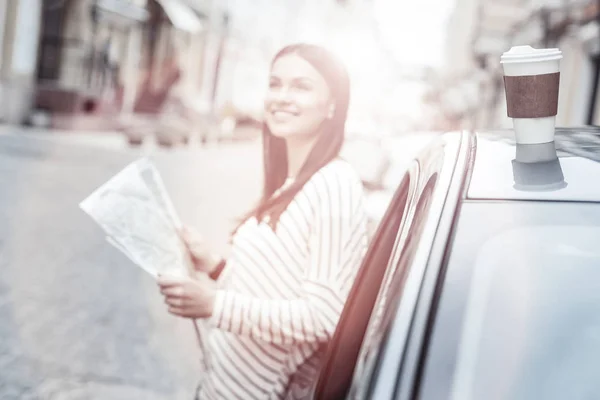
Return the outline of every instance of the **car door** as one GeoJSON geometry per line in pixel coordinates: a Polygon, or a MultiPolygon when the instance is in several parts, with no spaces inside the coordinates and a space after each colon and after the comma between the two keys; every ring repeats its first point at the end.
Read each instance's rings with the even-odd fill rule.
{"type": "MultiPolygon", "coordinates": [[[[430,194],[423,195],[423,193],[435,193],[443,205],[443,190],[438,189],[440,182],[449,183],[460,139],[442,139],[424,151],[423,156],[412,164],[409,174],[400,186],[383,219],[362,265],[328,349],[314,394],[315,399],[331,399],[344,398],[348,393],[353,375],[358,383],[355,367],[359,358],[360,347],[363,343],[369,322],[372,318],[376,319],[378,312],[372,313],[376,302],[382,303],[380,287],[389,287],[400,259],[403,254],[403,264],[411,264],[413,257],[408,257],[409,253],[404,250],[414,230],[412,226],[416,211],[421,215],[428,214],[422,207],[428,207],[430,194]],[[412,181],[414,190],[409,197],[401,195],[407,178],[412,181]],[[443,168],[451,170],[441,175],[442,179],[438,179],[443,168]]],[[[420,243],[418,240],[410,240],[410,243],[420,243]]],[[[420,255],[413,250],[411,254],[420,255]]],[[[417,245],[411,244],[411,249],[417,245]]]]}
{"type": "Polygon", "coordinates": [[[349,398],[354,399],[409,399],[418,362],[414,348],[419,346],[420,338],[413,335],[414,326],[418,324],[420,335],[426,321],[418,320],[416,313],[417,307],[428,307],[427,301],[422,301],[420,297],[426,274],[438,274],[438,266],[443,258],[448,235],[462,194],[462,184],[465,178],[470,145],[469,134],[463,132],[459,137],[447,136],[438,149],[431,149],[419,159],[422,171],[419,196],[416,200],[407,238],[403,246],[395,256],[390,273],[382,287],[369,327],[368,333],[362,347],[349,398]]]}
{"type": "Polygon", "coordinates": [[[328,349],[313,396],[316,399],[332,399],[343,398],[349,389],[355,364],[372,309],[389,262],[394,251],[398,247],[403,236],[405,222],[408,215],[407,211],[412,203],[418,186],[418,178],[419,174],[418,163],[414,162],[408,169],[395,193],[391,202],[376,232],[356,278],[328,349]]]}
{"type": "Polygon", "coordinates": [[[348,398],[367,399],[373,398],[380,399],[393,398],[396,392],[397,376],[400,372],[404,350],[407,344],[409,331],[419,291],[425,272],[425,266],[432,250],[433,240],[440,221],[460,151],[461,135],[445,137],[427,149],[418,160],[420,171],[418,191],[408,211],[408,219],[403,236],[391,259],[376,302],[360,352],[348,398]]]}

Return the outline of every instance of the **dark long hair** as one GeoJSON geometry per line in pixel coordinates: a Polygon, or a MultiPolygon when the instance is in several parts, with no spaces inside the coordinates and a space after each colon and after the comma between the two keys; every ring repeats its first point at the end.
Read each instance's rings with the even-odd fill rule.
{"type": "Polygon", "coordinates": [[[265,123],[262,130],[263,146],[264,184],[262,196],[257,206],[247,217],[255,216],[259,221],[268,215],[271,228],[276,229],[279,218],[297,194],[316,172],[339,155],[344,139],[344,130],[348,110],[350,85],[347,71],[339,61],[327,50],[319,46],[307,44],[294,44],[284,48],[277,53],[272,62],[271,66],[282,56],[292,54],[299,56],[311,64],[323,77],[328,85],[334,101],[335,109],[332,117],[324,121],[317,139],[293,183],[276,196],[272,197],[276,190],[282,187],[288,175],[288,160],[285,139],[274,136],[265,123]]]}

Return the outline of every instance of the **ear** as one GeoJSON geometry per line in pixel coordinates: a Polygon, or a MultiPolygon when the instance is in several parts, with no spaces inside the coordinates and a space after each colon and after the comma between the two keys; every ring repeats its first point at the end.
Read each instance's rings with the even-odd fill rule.
{"type": "Polygon", "coordinates": [[[335,104],[331,103],[333,104],[330,104],[327,117],[328,119],[332,119],[335,113],[335,104]]]}

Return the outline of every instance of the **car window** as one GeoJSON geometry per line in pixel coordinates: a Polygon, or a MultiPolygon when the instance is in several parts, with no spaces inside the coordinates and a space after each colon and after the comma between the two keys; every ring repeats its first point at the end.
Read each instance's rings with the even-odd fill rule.
{"type": "Polygon", "coordinates": [[[402,298],[404,283],[414,259],[421,235],[427,220],[433,192],[437,181],[437,174],[433,174],[428,181],[418,200],[415,209],[414,216],[406,237],[406,241],[401,249],[399,260],[389,267],[375,306],[361,350],[355,373],[354,383],[350,398],[371,398],[369,383],[373,382],[371,378],[383,373],[391,373],[390,377],[381,379],[396,379],[395,371],[380,371],[380,355],[384,352],[389,339],[388,334],[391,323],[402,298]]]}
{"type": "Polygon", "coordinates": [[[315,398],[320,399],[344,398],[350,385],[354,367],[369,319],[387,266],[405,216],[411,188],[411,175],[407,173],[400,184],[376,233],[354,283],[343,311],[335,333],[329,346],[315,393],[315,398]]]}
{"type": "Polygon", "coordinates": [[[589,203],[531,203],[511,202],[507,204],[465,204],[461,213],[431,339],[422,382],[420,398],[424,400],[444,398],[466,400],[487,398],[504,399],[579,399],[596,398],[600,390],[600,381],[596,378],[600,356],[600,248],[600,206],[589,203]]]}

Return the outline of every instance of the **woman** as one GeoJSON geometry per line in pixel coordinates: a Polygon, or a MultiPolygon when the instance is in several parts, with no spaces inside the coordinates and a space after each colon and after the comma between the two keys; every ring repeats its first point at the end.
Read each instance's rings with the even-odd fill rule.
{"type": "Polygon", "coordinates": [[[205,369],[198,391],[199,399],[265,399],[298,398],[298,389],[308,390],[318,367],[320,349],[331,338],[367,246],[367,222],[361,181],[349,164],[339,158],[349,100],[349,81],[346,71],[325,49],[314,45],[298,44],[281,49],[272,62],[269,87],[265,102],[264,153],[264,192],[258,206],[233,234],[231,255],[226,262],[217,263],[208,255],[191,239],[187,239],[198,266],[203,272],[192,281],[162,277],[159,284],[170,312],[177,316],[206,320],[202,343],[205,369]],[[293,375],[295,390],[289,390],[293,375]]]}

